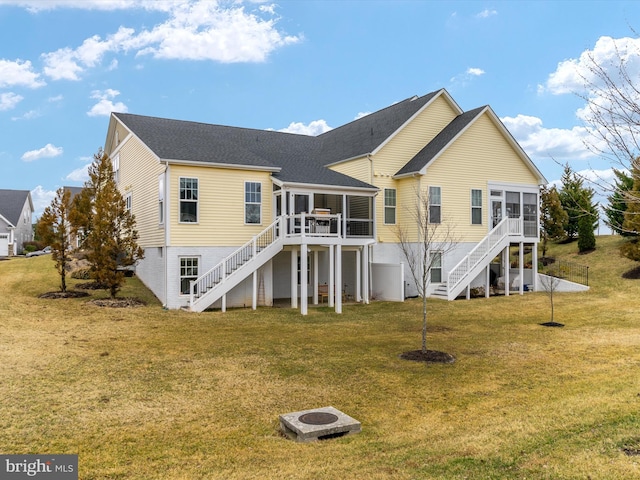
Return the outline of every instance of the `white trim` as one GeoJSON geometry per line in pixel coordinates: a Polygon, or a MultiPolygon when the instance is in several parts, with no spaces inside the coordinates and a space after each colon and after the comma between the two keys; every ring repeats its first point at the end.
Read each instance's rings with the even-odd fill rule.
{"type": "Polygon", "coordinates": [[[383,197],[383,221],[384,225],[397,225],[397,189],[393,188],[384,188],[383,197]],[[386,203],[386,190],[394,191],[394,195],[395,205],[389,207],[386,203]],[[392,208],[394,212],[394,223],[387,223],[386,212],[387,208],[392,208]]]}
{"type": "Polygon", "coordinates": [[[210,162],[187,160],[169,159],[163,158],[162,161],[173,164],[182,165],[203,167],[220,168],[238,170],[264,171],[271,172],[280,172],[282,167],[273,167],[263,166],[247,165],[233,164],[210,162]]]}
{"type": "Polygon", "coordinates": [[[429,210],[432,205],[431,197],[431,188],[438,188],[440,191],[440,203],[436,204],[433,204],[433,206],[439,206],[440,210],[440,217],[438,222],[432,222],[431,219],[430,211],[426,213],[428,213],[428,223],[435,225],[442,223],[442,204],[443,206],[442,197],[442,187],[437,185],[427,185],[427,193],[428,197],[427,199],[428,203],[427,207],[429,210]]]}
{"type": "MultiPolygon", "coordinates": [[[[199,210],[200,186],[199,177],[192,177],[180,176],[178,184],[178,223],[183,224],[188,224],[195,225],[199,224],[200,215],[199,214],[199,210]],[[180,198],[181,182],[183,179],[187,180],[196,180],[197,184],[197,193],[198,197],[195,202],[196,204],[196,221],[194,222],[182,221],[181,216],[181,204],[183,200],[180,198]]],[[[193,202],[193,200],[184,200],[186,202],[193,202]]]]}
{"type": "Polygon", "coordinates": [[[244,213],[244,224],[249,226],[262,225],[263,215],[263,193],[262,182],[257,181],[246,180],[244,183],[243,197],[244,213]],[[260,193],[259,191],[260,198],[260,202],[247,202],[247,184],[256,184],[260,185],[260,193]],[[247,222],[247,210],[246,212],[247,205],[259,205],[259,222],[247,222]]]}
{"type": "Polygon", "coordinates": [[[470,188],[470,226],[483,226],[483,213],[484,193],[483,189],[479,188],[470,188]],[[473,191],[480,191],[480,206],[474,206],[473,201],[473,191]],[[480,208],[480,223],[473,223],[473,213],[474,209],[480,208]]]}

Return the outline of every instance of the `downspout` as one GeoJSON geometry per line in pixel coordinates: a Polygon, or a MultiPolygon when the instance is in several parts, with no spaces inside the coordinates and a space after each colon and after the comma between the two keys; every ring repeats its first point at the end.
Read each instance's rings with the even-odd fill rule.
{"type": "Polygon", "coordinates": [[[167,194],[169,181],[170,171],[168,162],[165,160],[165,169],[163,173],[164,177],[163,188],[164,188],[163,195],[164,200],[163,205],[164,233],[164,242],[163,251],[164,255],[163,262],[164,273],[163,277],[164,303],[163,307],[167,308],[168,294],[168,247],[170,240],[170,220],[168,214],[169,209],[168,206],[170,199],[167,194]]]}

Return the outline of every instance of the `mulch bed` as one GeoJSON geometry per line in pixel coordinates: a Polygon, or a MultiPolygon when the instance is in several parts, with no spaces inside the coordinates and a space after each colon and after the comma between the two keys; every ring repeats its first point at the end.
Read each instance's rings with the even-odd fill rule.
{"type": "Polygon", "coordinates": [[[554,322],[549,321],[551,322],[540,323],[539,325],[547,327],[564,327],[564,324],[553,321],[554,322]]]}
{"type": "Polygon", "coordinates": [[[88,283],[83,283],[76,285],[78,289],[79,288],[85,290],[104,290],[109,288],[97,282],[86,282],[88,283]]]}
{"type": "Polygon", "coordinates": [[[622,274],[622,278],[629,279],[640,279],[640,266],[633,268],[622,274]]]}
{"type": "Polygon", "coordinates": [[[455,361],[455,357],[447,353],[439,351],[429,350],[422,352],[422,350],[414,350],[412,351],[405,352],[400,355],[400,358],[407,360],[420,362],[431,363],[452,363],[455,361]]]}
{"type": "Polygon", "coordinates": [[[124,298],[117,298],[113,299],[109,298],[103,299],[96,299],[86,302],[100,307],[121,308],[134,308],[144,306],[147,304],[143,301],[135,298],[126,297],[124,298]]]}
{"type": "Polygon", "coordinates": [[[89,293],[82,291],[77,291],[69,290],[65,292],[58,291],[54,292],[47,292],[39,296],[39,298],[48,299],[74,298],[80,298],[89,296],[89,293]]]}

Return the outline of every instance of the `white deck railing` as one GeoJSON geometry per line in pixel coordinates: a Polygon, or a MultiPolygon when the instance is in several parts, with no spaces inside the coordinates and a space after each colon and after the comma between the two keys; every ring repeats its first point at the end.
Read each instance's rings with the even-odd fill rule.
{"type": "Polygon", "coordinates": [[[448,295],[456,289],[465,279],[472,280],[467,278],[470,272],[483,261],[485,261],[487,256],[493,251],[495,246],[499,244],[508,236],[517,236],[522,235],[522,218],[505,218],[494,227],[481,242],[477,245],[448,273],[447,282],[448,295]]]}
{"type": "Polygon", "coordinates": [[[193,305],[194,301],[202,296],[217,285],[225,281],[226,278],[245,264],[257,256],[260,252],[280,238],[282,233],[283,217],[280,217],[259,234],[255,236],[248,242],[228,256],[208,271],[190,283],[190,305],[193,305]]]}

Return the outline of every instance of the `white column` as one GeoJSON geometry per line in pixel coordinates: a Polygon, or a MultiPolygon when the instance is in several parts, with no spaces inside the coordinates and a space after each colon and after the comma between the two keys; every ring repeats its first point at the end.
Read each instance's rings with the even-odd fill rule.
{"type": "Polygon", "coordinates": [[[519,291],[520,295],[523,295],[524,291],[524,243],[520,241],[519,246],[519,275],[520,279],[519,286],[519,291]]]}
{"type": "Polygon", "coordinates": [[[334,304],[335,281],[334,280],[335,264],[334,246],[330,244],[329,249],[329,265],[328,288],[328,306],[333,308],[334,304]]]}
{"type": "Polygon", "coordinates": [[[226,294],[224,294],[221,299],[221,310],[222,312],[226,312],[226,294]]]}
{"type": "Polygon", "coordinates": [[[368,304],[370,299],[369,290],[369,246],[364,246],[362,250],[363,257],[362,262],[363,269],[362,280],[362,300],[364,304],[368,304]]]}
{"type": "Polygon", "coordinates": [[[313,304],[316,305],[318,304],[318,268],[319,262],[318,260],[319,254],[318,250],[314,250],[313,253],[313,295],[313,304]]]}
{"type": "Polygon", "coordinates": [[[509,254],[509,245],[503,251],[503,256],[504,278],[505,286],[504,284],[505,296],[509,296],[509,292],[510,280],[509,276],[510,271],[509,254]]]}
{"type": "Polygon", "coordinates": [[[490,294],[490,286],[491,288],[490,281],[490,265],[487,265],[486,270],[485,289],[485,298],[489,298],[490,294]]]}
{"type": "Polygon", "coordinates": [[[335,313],[342,313],[342,248],[339,243],[336,247],[336,260],[335,275],[336,279],[335,296],[335,313]]]}
{"type": "Polygon", "coordinates": [[[538,291],[538,244],[533,242],[532,247],[532,285],[533,291],[538,291]]]}
{"type": "Polygon", "coordinates": [[[257,308],[257,298],[258,294],[257,289],[257,271],[256,269],[253,273],[252,277],[252,310],[256,310],[257,308]]]}
{"type": "Polygon", "coordinates": [[[307,281],[308,273],[308,262],[307,258],[308,254],[307,249],[308,251],[307,245],[303,243],[300,248],[300,291],[301,315],[307,315],[308,311],[308,285],[307,281]]]}
{"type": "Polygon", "coordinates": [[[297,251],[295,247],[292,247],[291,254],[291,277],[290,282],[291,280],[291,308],[297,308],[298,304],[297,299],[297,251]]]}
{"type": "Polygon", "coordinates": [[[366,246],[356,251],[356,284],[354,293],[355,295],[355,300],[359,303],[361,300],[361,294],[362,272],[362,264],[361,260],[362,256],[362,252],[366,246]]]}

